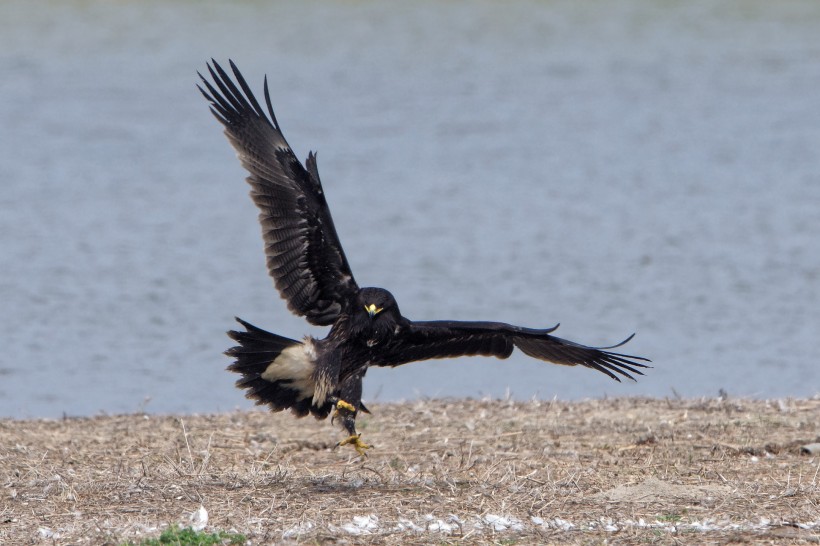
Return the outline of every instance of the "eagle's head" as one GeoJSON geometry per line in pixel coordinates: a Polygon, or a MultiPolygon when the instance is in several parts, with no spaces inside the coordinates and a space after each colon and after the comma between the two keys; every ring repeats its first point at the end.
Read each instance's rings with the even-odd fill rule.
{"type": "Polygon", "coordinates": [[[368,287],[360,290],[355,307],[351,311],[351,318],[355,329],[376,341],[392,334],[395,327],[401,319],[401,315],[396,300],[390,292],[382,288],[368,287]]]}
{"type": "Polygon", "coordinates": [[[381,288],[367,287],[360,290],[358,296],[358,303],[362,311],[367,314],[371,320],[383,319],[389,317],[398,318],[400,314],[396,300],[390,292],[381,288]]]}

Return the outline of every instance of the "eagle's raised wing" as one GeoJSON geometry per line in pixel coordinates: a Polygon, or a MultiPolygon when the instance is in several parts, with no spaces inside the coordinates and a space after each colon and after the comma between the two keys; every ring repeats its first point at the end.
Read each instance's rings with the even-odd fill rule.
{"type": "Polygon", "coordinates": [[[213,114],[225,127],[225,134],[237,152],[242,165],[250,174],[246,181],[251,185],[251,197],[259,209],[268,270],[283,298],[287,300],[289,309],[316,325],[331,325],[358,289],[338,238],[319,178],[315,154],[310,152],[304,168],[283,136],[272,109],[266,78],[264,85],[264,93],[270,119],[256,99],[234,63],[229,62],[239,88],[221,66],[212,60],[213,66],[207,65],[214,85],[199,74],[206,89],[197,86],[210,103],[213,114]]]}
{"type": "Polygon", "coordinates": [[[597,348],[582,345],[550,335],[557,327],[543,330],[524,328],[503,323],[490,322],[434,321],[416,322],[404,321],[398,326],[396,334],[380,351],[373,364],[379,366],[396,366],[414,361],[463,356],[493,356],[504,359],[508,357],[516,347],[529,356],[542,360],[563,365],[582,365],[599,371],[620,382],[616,373],[635,381],[631,374],[644,375],[638,368],[650,367],[640,362],[651,362],[645,358],[611,352],[607,350],[619,347],[629,341],[633,336],[614,346],[597,348]]]}

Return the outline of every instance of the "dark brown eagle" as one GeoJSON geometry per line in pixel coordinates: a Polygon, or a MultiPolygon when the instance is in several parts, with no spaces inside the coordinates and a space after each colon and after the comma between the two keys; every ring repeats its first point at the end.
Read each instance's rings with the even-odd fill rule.
{"type": "Polygon", "coordinates": [[[507,358],[516,347],[533,358],[564,365],[582,365],[601,372],[620,382],[618,374],[633,380],[648,359],[607,351],[625,344],[631,337],[616,345],[597,349],[549,335],[557,328],[533,329],[497,322],[447,321],[412,321],[401,315],[397,302],[388,290],[372,287],[360,288],[354,279],[337,234],[321,184],[315,154],[310,152],[303,167],[286,141],[274,114],[265,77],[264,88],[267,114],[233,62],[229,61],[235,80],[214,60],[208,68],[213,84],[199,74],[205,88],[199,87],[249,175],[250,195],[259,209],[268,270],[291,311],[306,318],[311,324],[331,327],[326,339],[317,339],[307,336],[301,342],[271,333],[236,318],[246,330],[228,332],[238,345],[225,352],[236,360],[227,368],[242,375],[236,386],[246,390],[246,396],[277,411],[290,408],[298,417],[310,413],[321,420],[333,412],[350,435],[338,445],[351,444],[361,455],[368,447],[356,432],[355,420],[359,411],[368,412],[361,399],[363,377],[370,366],[395,366],[428,359],[481,355],[507,358]]]}

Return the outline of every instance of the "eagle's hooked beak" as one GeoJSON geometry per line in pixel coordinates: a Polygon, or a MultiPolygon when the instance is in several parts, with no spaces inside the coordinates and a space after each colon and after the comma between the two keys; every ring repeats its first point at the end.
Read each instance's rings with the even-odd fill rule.
{"type": "Polygon", "coordinates": [[[383,310],[383,308],[377,308],[375,304],[372,304],[364,306],[364,308],[368,313],[370,317],[371,318],[372,318],[377,314],[383,310]]]}

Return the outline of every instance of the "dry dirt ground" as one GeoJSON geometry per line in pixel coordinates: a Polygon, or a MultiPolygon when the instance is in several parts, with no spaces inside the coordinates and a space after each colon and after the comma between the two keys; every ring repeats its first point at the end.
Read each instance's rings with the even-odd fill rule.
{"type": "Polygon", "coordinates": [[[130,415],[56,420],[0,421],[0,544],[137,544],[171,525],[203,524],[201,506],[208,515],[206,531],[221,530],[245,534],[250,544],[451,544],[633,544],[799,544],[820,542],[820,455],[802,452],[801,446],[820,441],[820,399],[761,401],[733,399],[669,400],[631,398],[577,402],[440,400],[374,405],[372,415],[359,418],[363,439],[375,446],[364,461],[349,447],[333,449],[343,434],[328,422],[260,412],[181,416],[130,415]]]}

